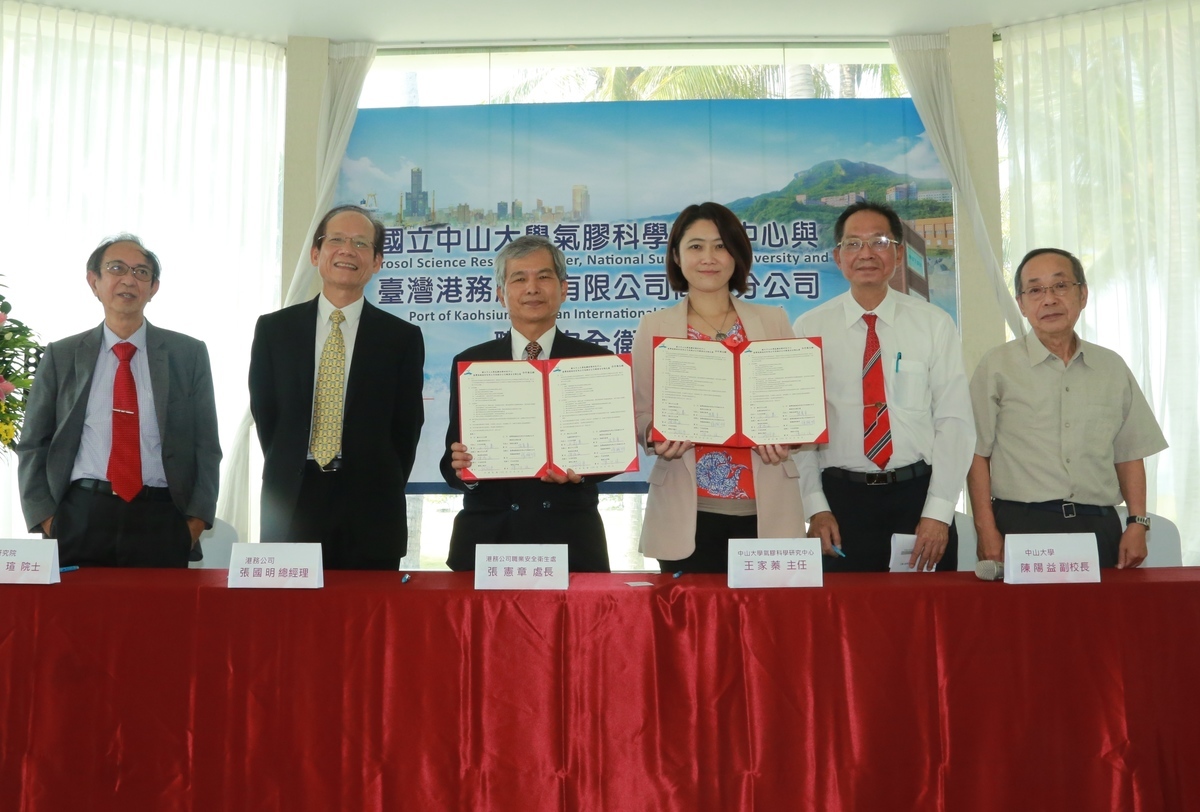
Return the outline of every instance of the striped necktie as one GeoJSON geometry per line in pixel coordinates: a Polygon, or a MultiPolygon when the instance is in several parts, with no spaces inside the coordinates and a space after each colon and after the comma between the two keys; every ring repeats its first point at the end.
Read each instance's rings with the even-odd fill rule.
{"type": "Polygon", "coordinates": [[[881,469],[885,469],[893,451],[885,389],[880,343],[875,328],[877,316],[869,313],[862,316],[867,326],[867,333],[862,373],[864,441],[864,454],[881,469]]]}

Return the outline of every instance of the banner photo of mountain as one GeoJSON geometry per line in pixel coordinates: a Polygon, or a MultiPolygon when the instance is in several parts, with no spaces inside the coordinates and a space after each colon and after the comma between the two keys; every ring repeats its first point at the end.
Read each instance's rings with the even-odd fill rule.
{"type": "MultiPolygon", "coordinates": [[[[833,260],[833,223],[844,207],[859,200],[886,202],[897,210],[905,224],[904,260],[891,283],[898,291],[932,301],[958,319],[952,188],[910,99],[818,100],[807,99],[502,105],[359,110],[343,163],[336,200],[365,206],[388,227],[383,268],[367,288],[368,300],[421,327],[426,343],[425,391],[426,423],[409,492],[446,492],[437,469],[446,427],[451,359],[463,349],[507,332],[507,314],[497,300],[491,259],[504,244],[525,233],[543,234],[560,246],[568,258],[569,295],[560,312],[559,329],[617,352],[629,352],[640,316],[679,300],[665,280],[665,244],[676,214],[689,204],[712,200],[729,206],[744,221],[756,253],[746,300],[783,306],[792,319],[849,288],[833,260]]],[[[645,463],[640,474],[625,475],[605,484],[611,490],[644,490],[645,463]]]]}

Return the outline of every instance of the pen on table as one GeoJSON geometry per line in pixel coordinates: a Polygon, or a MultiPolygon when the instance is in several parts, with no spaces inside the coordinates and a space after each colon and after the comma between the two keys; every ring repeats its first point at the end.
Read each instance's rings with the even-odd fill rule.
{"type": "Polygon", "coordinates": [[[59,571],[62,573],[70,572],[78,570],[81,568],[77,565],[70,565],[72,566],[61,567],[59,571]]]}
{"type": "Polygon", "coordinates": [[[846,555],[839,546],[835,545],[831,545],[832,549],[838,556],[842,558],[846,558],[846,555]]]}
{"type": "Polygon", "coordinates": [[[411,576],[409,573],[405,573],[402,578],[401,581],[402,583],[406,583],[410,580],[411,576]]]}
{"type": "Polygon", "coordinates": [[[898,372],[899,370],[899,366],[902,356],[902,352],[897,352],[896,356],[895,371],[898,372]]]}
{"type": "Polygon", "coordinates": [[[673,574],[673,578],[677,579],[679,578],[683,575],[683,571],[677,571],[673,574]]]}

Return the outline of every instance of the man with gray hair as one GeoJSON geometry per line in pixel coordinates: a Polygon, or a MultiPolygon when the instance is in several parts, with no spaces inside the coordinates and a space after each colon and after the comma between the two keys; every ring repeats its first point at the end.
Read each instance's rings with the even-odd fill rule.
{"type": "Polygon", "coordinates": [[[499,251],[494,259],[497,297],[509,314],[512,329],[500,338],[471,347],[455,357],[451,367],[449,417],[445,451],[439,468],[449,486],[464,492],[463,508],[456,518],[449,548],[448,565],[454,571],[474,570],[476,544],[517,543],[568,543],[568,568],[575,572],[606,572],[610,570],[604,527],[598,511],[598,491],[593,477],[584,478],[569,469],[565,475],[550,473],[538,479],[486,480],[468,484],[461,479],[461,471],[471,465],[472,455],[461,441],[457,368],[462,361],[538,360],[610,354],[608,350],[568,336],[556,328],[557,315],[568,291],[565,256],[549,239],[530,234],[514,240],[499,251]]]}
{"type": "Polygon", "coordinates": [[[88,286],[105,309],[102,325],[50,344],[38,368],[30,394],[24,431],[17,451],[22,505],[29,530],[57,540],[62,566],[185,567],[200,533],[214,522],[221,457],[213,383],[207,350],[203,341],[149,324],[143,310],[159,290],[160,262],[133,234],[120,234],[102,241],[86,262],[88,286]]]}
{"type": "Polygon", "coordinates": [[[981,560],[1003,561],[1007,534],[1040,533],[1095,533],[1101,567],[1138,567],[1147,556],[1147,486],[1144,458],[1167,448],[1167,443],[1136,380],[1119,354],[1080,339],[1074,328],[1089,298],[1083,266],[1073,254],[1053,247],[1030,250],[1017,268],[1014,287],[1019,308],[1032,328],[1028,334],[991,350],[979,363],[970,385],[977,435],[975,455],[967,478],[981,560]],[[1123,528],[1114,505],[1123,500],[1129,511],[1123,528]]]}

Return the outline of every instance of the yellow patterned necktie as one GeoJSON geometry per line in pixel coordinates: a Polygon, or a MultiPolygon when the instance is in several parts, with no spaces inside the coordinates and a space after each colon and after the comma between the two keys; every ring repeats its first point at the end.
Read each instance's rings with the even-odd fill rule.
{"type": "Polygon", "coordinates": [[[313,428],[310,448],[314,458],[322,468],[328,465],[336,456],[340,449],[343,417],[344,374],[346,357],[344,339],[339,326],[346,319],[340,310],[334,310],[330,317],[332,325],[321,354],[314,399],[313,428]]]}

